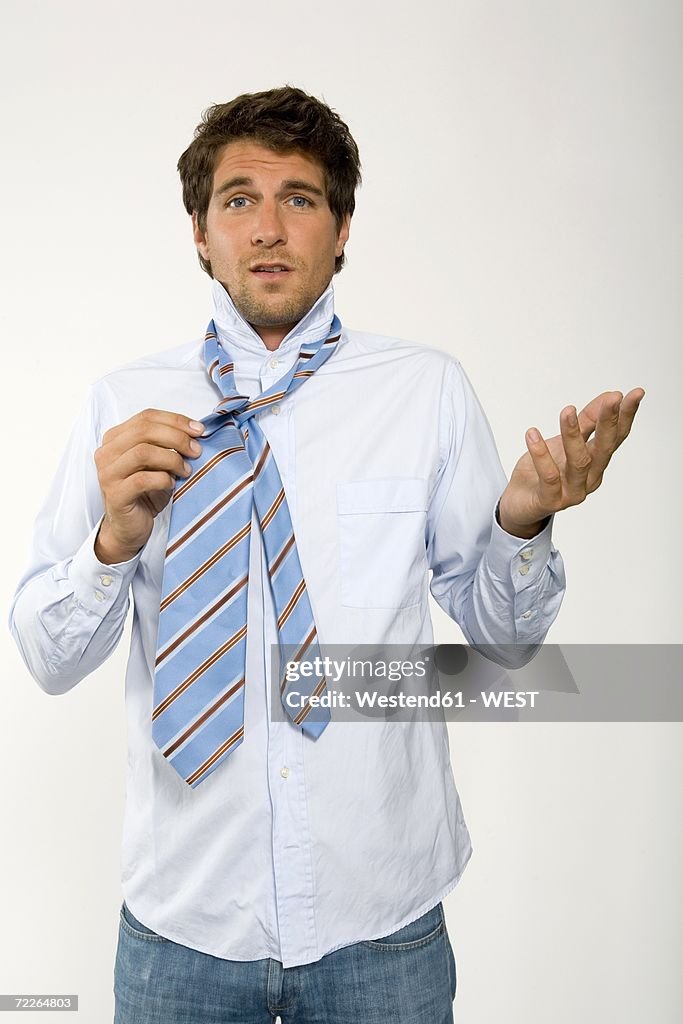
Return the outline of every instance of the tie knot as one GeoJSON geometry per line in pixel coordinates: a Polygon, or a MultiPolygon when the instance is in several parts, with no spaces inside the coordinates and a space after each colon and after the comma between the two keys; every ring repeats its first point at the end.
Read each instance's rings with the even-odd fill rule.
{"type": "Polygon", "coordinates": [[[211,319],[205,335],[204,360],[208,375],[224,395],[212,414],[204,419],[205,426],[212,431],[220,428],[221,422],[229,421],[240,427],[256,413],[279,401],[302,385],[332,354],[341,335],[341,323],[335,314],[327,332],[315,341],[303,343],[299,351],[298,359],[280,379],[263,393],[252,399],[237,392],[234,374],[234,363],[225,346],[219,343],[215,323],[211,319]]]}
{"type": "Polygon", "coordinates": [[[243,417],[238,414],[247,407],[250,401],[249,397],[241,394],[234,393],[226,396],[218,403],[214,409],[214,413],[223,416],[231,415],[236,421],[241,422],[252,413],[247,412],[247,415],[243,417]]]}

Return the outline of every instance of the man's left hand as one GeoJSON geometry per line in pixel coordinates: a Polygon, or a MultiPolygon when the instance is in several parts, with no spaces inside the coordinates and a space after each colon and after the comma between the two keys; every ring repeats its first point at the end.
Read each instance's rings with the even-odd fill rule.
{"type": "Polygon", "coordinates": [[[553,513],[584,501],[587,495],[599,487],[608,464],[613,454],[629,434],[636,412],[645,393],[643,388],[635,388],[623,396],[621,392],[605,392],[597,396],[577,414],[575,406],[565,406],[560,415],[560,433],[546,441],[535,428],[530,428],[525,435],[528,451],[517,462],[499,505],[499,523],[505,531],[514,535],[527,538],[535,536],[543,526],[543,520],[553,513]]]}

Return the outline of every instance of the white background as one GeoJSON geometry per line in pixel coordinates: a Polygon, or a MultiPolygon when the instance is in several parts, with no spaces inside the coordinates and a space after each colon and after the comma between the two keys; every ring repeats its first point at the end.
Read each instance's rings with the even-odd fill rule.
{"type": "MultiPolygon", "coordinates": [[[[586,504],[557,515],[553,538],[565,558],[569,591],[548,640],[563,643],[680,643],[680,444],[681,314],[683,9],[665,0],[550,0],[297,3],[110,4],[13,2],[4,4],[0,67],[2,106],[2,398],[5,440],[3,600],[7,609],[27,554],[31,526],[90,380],[133,358],[201,336],[207,321],[209,282],[197,262],[175,165],[205,107],[242,93],[292,83],[324,99],[346,119],[360,148],[364,174],[343,272],[335,280],[338,313],[345,325],[437,345],[459,356],[489,416],[508,475],[522,451],[528,425],[554,435],[563,405],[583,405],[601,390],[643,386],[647,392],[631,436],[586,504]]],[[[476,853],[445,906],[458,969],[457,1024],[679,1021],[683,1015],[682,734],[680,724],[592,724],[452,724],[452,764],[476,853]]],[[[48,699],[29,676],[6,629],[2,640],[2,792],[0,992],[78,992],[83,1024],[111,1021],[113,965],[121,897],[118,875],[125,758],[123,683],[130,624],[111,661],[64,697],[48,699]]],[[[437,639],[458,641],[458,629],[434,604],[437,639]]]]}

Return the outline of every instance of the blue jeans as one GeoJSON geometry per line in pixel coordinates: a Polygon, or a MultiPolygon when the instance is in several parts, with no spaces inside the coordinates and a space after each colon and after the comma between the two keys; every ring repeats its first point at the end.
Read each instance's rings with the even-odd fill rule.
{"type": "Polygon", "coordinates": [[[114,976],[115,1012],[114,1024],[271,1024],[279,1016],[283,1024],[453,1024],[452,1006],[456,990],[456,967],[441,903],[410,924],[380,939],[358,942],[328,954],[315,963],[285,969],[279,961],[267,958],[243,962],[223,959],[188,948],[154,933],[132,915],[124,901],[121,910],[114,976]]]}

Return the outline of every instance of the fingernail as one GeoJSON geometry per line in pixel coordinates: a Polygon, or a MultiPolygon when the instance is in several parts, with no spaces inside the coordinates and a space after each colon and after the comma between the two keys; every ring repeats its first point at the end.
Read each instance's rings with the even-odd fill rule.
{"type": "Polygon", "coordinates": [[[204,424],[198,421],[192,420],[189,423],[189,427],[196,432],[201,433],[204,431],[204,424]]]}
{"type": "Polygon", "coordinates": [[[576,412],[573,408],[569,413],[568,417],[568,421],[571,426],[576,426],[578,422],[576,412]]]}
{"type": "Polygon", "coordinates": [[[528,432],[529,439],[533,442],[538,442],[540,438],[539,432],[536,429],[532,428],[528,432]]]}

